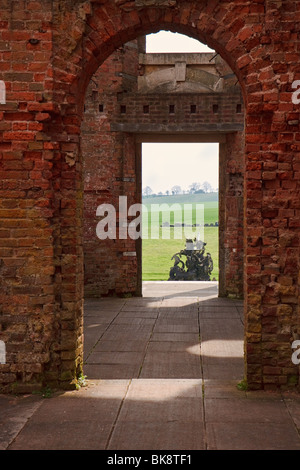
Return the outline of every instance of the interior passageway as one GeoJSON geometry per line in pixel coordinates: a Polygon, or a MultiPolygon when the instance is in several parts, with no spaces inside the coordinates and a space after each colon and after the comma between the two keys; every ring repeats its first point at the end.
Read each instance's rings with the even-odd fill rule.
{"type": "Polygon", "coordinates": [[[218,298],[218,282],[143,282],[143,298],[131,298],[123,299],[115,298],[87,299],[85,306],[85,373],[92,379],[127,379],[140,378],[163,379],[217,379],[224,378],[237,381],[243,379],[243,334],[242,301],[218,298]]]}
{"type": "Polygon", "coordinates": [[[106,449],[207,449],[205,414],[211,415],[213,409],[204,409],[203,392],[209,397],[224,383],[233,388],[243,377],[244,366],[243,355],[243,313],[242,302],[218,298],[218,282],[143,282],[143,298],[106,298],[85,300],[85,363],[84,372],[91,381],[100,380],[107,385],[107,396],[111,393],[110,384],[120,400],[113,431],[107,438],[106,449]]]}

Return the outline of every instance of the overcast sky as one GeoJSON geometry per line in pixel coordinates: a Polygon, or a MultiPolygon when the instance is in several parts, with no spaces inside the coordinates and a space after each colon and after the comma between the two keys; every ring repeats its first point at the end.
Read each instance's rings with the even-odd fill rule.
{"type": "MultiPolygon", "coordinates": [[[[183,189],[188,189],[189,185],[195,182],[203,183],[204,181],[208,181],[214,189],[218,188],[218,144],[182,143],[165,143],[161,144],[143,144],[143,187],[150,186],[154,193],[163,192],[170,189],[175,185],[179,185],[183,189]]],[[[206,46],[195,40],[179,34],[163,31],[159,33],[147,36],[147,52],[214,52],[206,46]]]]}
{"type": "Polygon", "coordinates": [[[146,49],[148,53],[163,52],[215,52],[207,46],[194,39],[188,37],[177,33],[171,33],[167,31],[162,31],[155,34],[151,34],[147,36],[146,49]]]}
{"type": "Polygon", "coordinates": [[[192,183],[197,182],[202,183],[207,180],[214,189],[218,188],[218,172],[219,168],[218,153],[218,144],[216,143],[153,143],[144,143],[142,152],[143,158],[143,188],[149,185],[154,193],[169,191],[175,185],[179,185],[183,190],[187,190],[192,183]]]}

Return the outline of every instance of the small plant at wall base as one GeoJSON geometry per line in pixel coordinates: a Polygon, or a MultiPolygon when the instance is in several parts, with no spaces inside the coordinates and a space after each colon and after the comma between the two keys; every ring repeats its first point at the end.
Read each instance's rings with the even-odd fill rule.
{"type": "Polygon", "coordinates": [[[79,389],[83,387],[87,386],[87,376],[82,374],[81,373],[77,380],[76,389],[79,389]]]}
{"type": "Polygon", "coordinates": [[[238,390],[243,391],[249,390],[248,389],[248,387],[247,380],[244,379],[238,383],[237,386],[238,390]]]}
{"type": "Polygon", "coordinates": [[[33,392],[33,394],[37,395],[41,395],[43,399],[44,398],[52,398],[54,392],[52,388],[48,386],[45,387],[38,391],[33,392]]]}

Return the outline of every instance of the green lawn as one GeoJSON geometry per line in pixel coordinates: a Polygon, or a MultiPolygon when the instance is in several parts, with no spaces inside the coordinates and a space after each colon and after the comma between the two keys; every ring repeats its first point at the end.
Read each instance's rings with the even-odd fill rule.
{"type": "Polygon", "coordinates": [[[213,193],[207,194],[146,198],[142,201],[147,210],[143,215],[142,265],[142,276],[143,280],[168,280],[170,268],[173,266],[172,256],[178,252],[185,248],[185,238],[195,238],[199,233],[202,241],[206,242],[206,252],[210,252],[215,267],[210,278],[218,280],[219,275],[218,270],[218,227],[194,227],[176,228],[174,233],[174,227],[169,227],[165,228],[165,239],[163,235],[161,224],[165,222],[172,224],[183,221],[187,224],[192,224],[200,222],[196,217],[196,204],[203,204],[203,211],[204,219],[203,223],[208,224],[215,224],[218,220],[218,205],[217,194],[213,193]],[[167,204],[171,206],[174,204],[179,204],[177,210],[171,214],[167,211],[155,212],[154,207],[150,204],[167,204]],[[193,204],[193,210],[188,210],[184,204],[193,204]],[[185,210],[183,218],[183,206],[185,210]],[[156,239],[152,238],[154,234],[156,239]]]}

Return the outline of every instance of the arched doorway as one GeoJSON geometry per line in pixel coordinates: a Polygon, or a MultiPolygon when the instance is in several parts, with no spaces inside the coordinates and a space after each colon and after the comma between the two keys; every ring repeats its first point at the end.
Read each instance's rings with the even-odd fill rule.
{"type": "MultiPolygon", "coordinates": [[[[255,82],[258,64],[263,67],[259,36],[264,28],[246,25],[242,11],[235,4],[228,10],[219,5],[213,6],[181,5],[174,9],[159,5],[147,7],[141,5],[136,9],[127,5],[117,5],[109,11],[100,7],[95,15],[87,17],[91,27],[90,34],[86,37],[83,49],[87,65],[76,84],[77,91],[85,89],[88,80],[104,58],[119,45],[138,36],[164,28],[180,32],[199,39],[215,49],[228,63],[239,79],[243,92],[246,109],[246,189],[247,187],[246,216],[247,224],[246,229],[247,249],[245,266],[247,277],[245,284],[246,325],[246,373],[250,387],[261,388],[263,381],[264,369],[271,372],[272,377],[266,378],[266,384],[277,387],[281,380],[287,384],[289,373],[282,379],[278,378],[283,374],[283,368],[270,365],[271,369],[263,365],[262,321],[263,303],[261,284],[257,280],[261,275],[262,271],[257,253],[261,254],[261,213],[259,209],[261,204],[260,182],[262,165],[257,156],[263,149],[263,143],[267,142],[271,148],[274,140],[271,130],[272,115],[273,111],[272,105],[257,104],[257,93],[262,87],[260,78],[255,82]],[[264,136],[255,133],[260,132],[252,123],[256,119],[264,125],[264,136]],[[98,34],[102,27],[105,20],[105,39],[98,34]],[[110,17],[118,18],[120,22],[109,22],[110,17]],[[253,80],[256,84],[252,86],[249,82],[249,74],[253,80]],[[256,57],[250,55],[249,50],[255,51],[256,57]]],[[[290,365],[290,357],[289,342],[285,349],[285,363],[290,365]]],[[[260,8],[253,11],[250,5],[247,12],[258,16],[264,13],[260,8]]],[[[271,364],[278,363],[278,354],[271,358],[267,362],[271,364]]],[[[289,311],[292,318],[296,311],[295,305],[290,305],[289,311]]],[[[264,67],[272,66],[270,61],[266,60],[264,67]]],[[[272,100],[271,95],[265,95],[264,100],[272,100]]],[[[296,281],[293,277],[292,285],[296,288],[296,281]]],[[[268,301],[265,297],[266,309],[268,309],[268,301]]],[[[81,97],[81,92],[77,92],[77,96],[81,97]]],[[[277,208],[274,213],[278,214],[277,208]]]]}
{"type": "MultiPolygon", "coordinates": [[[[232,2],[193,2],[187,1],[155,2],[138,0],[134,3],[121,0],[114,2],[67,2],[49,2],[47,12],[53,27],[46,38],[52,55],[43,58],[33,48],[25,69],[32,74],[32,62],[39,57],[39,80],[44,80],[47,88],[44,94],[35,90],[25,95],[10,95],[14,76],[6,75],[7,102],[12,97],[13,104],[6,112],[13,113],[16,101],[19,115],[25,108],[37,118],[38,125],[31,126],[31,131],[24,133],[24,129],[12,132],[9,124],[3,135],[5,152],[20,152],[33,166],[36,158],[43,167],[31,175],[32,200],[39,194],[39,202],[32,211],[18,212],[22,229],[39,220],[38,244],[23,243],[20,251],[4,255],[13,261],[14,268],[5,279],[3,306],[6,315],[22,326],[22,344],[31,348],[30,367],[23,356],[7,351],[7,357],[13,356],[13,366],[5,365],[3,383],[21,382],[27,384],[46,381],[69,387],[82,366],[82,310],[83,288],[82,217],[82,164],[80,148],[80,127],[86,88],[93,74],[109,55],[123,44],[140,36],[163,29],[179,32],[198,39],[217,51],[233,70],[240,82],[246,109],[245,150],[245,312],[246,316],[245,343],[246,377],[251,388],[287,387],[298,382],[298,367],[291,362],[291,340],[298,338],[298,275],[299,267],[298,200],[298,176],[296,164],[299,150],[298,125],[294,123],[300,112],[292,102],[292,82],[299,76],[299,63],[290,34],[295,25],[286,33],[286,9],[297,12],[294,4],[279,2],[278,7],[271,2],[242,5],[232,2]],[[21,109],[17,104],[20,97],[24,100],[21,109]],[[41,182],[39,171],[44,171],[41,182]]],[[[13,342],[14,334],[8,327],[5,336],[6,345],[13,342]]],[[[25,174],[10,174],[22,184],[25,174]]],[[[23,75],[20,79],[28,84],[31,75],[23,75]]],[[[39,43],[28,36],[32,48],[39,43]]],[[[7,248],[20,248],[7,241],[7,248]]],[[[12,35],[9,40],[13,43],[20,40],[12,35]]],[[[41,21],[39,34],[45,34],[41,21]]],[[[8,262],[0,268],[6,273],[8,262]]],[[[4,177],[12,170],[6,167],[4,177]]],[[[9,222],[10,230],[16,228],[9,222]]]]}

